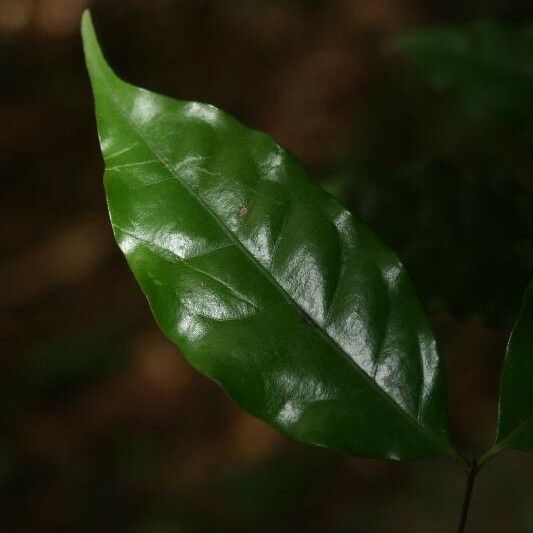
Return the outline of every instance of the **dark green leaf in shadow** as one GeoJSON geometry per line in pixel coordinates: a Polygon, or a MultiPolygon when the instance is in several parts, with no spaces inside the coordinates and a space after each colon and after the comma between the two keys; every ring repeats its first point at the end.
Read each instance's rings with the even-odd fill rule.
{"type": "Polygon", "coordinates": [[[151,306],[158,324],[200,372],[218,382],[240,406],[288,435],[305,442],[370,457],[406,459],[445,454],[455,456],[448,437],[444,374],[431,330],[408,277],[396,256],[331,196],[311,182],[298,162],[266,135],[249,129],[212,105],[174,100],[128,84],[116,77],[102,55],[88,13],[83,20],[84,45],[95,96],[100,141],[106,165],[105,186],[114,234],[151,306]]]}
{"type": "Polygon", "coordinates": [[[450,27],[422,30],[402,36],[395,41],[396,46],[414,60],[428,78],[435,90],[449,94],[460,103],[465,110],[475,116],[509,121],[528,134],[533,134],[533,103],[531,96],[533,89],[533,26],[518,28],[509,27],[494,21],[482,21],[465,26],[450,27]]]}
{"type": "Polygon", "coordinates": [[[501,384],[498,429],[495,450],[506,448],[513,448],[528,451],[533,451],[533,279],[529,285],[524,296],[523,304],[520,314],[511,334],[503,367],[501,384]]]}

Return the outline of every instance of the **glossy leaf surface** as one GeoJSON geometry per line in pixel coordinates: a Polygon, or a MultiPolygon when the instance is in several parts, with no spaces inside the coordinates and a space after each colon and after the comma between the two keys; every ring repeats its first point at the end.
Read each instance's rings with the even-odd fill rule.
{"type": "Polygon", "coordinates": [[[495,448],[514,448],[533,452],[533,279],[526,290],[521,312],[511,334],[504,363],[501,383],[498,433],[495,448]]]}
{"type": "Polygon", "coordinates": [[[444,376],[432,333],[411,284],[396,256],[332,197],[310,181],[300,165],[268,136],[251,130],[211,105],[174,100],[127,84],[115,76],[103,58],[88,14],[83,23],[85,53],[94,91],[101,146],[106,165],[105,186],[114,234],[147,298],[160,327],[198,370],[219,383],[244,409],[298,440],[369,457],[405,459],[454,453],[448,439],[444,376]]]}

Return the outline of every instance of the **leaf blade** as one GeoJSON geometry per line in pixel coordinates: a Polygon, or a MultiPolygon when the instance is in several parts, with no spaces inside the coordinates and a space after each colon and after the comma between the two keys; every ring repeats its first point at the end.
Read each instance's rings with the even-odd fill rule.
{"type": "Polygon", "coordinates": [[[533,380],[533,278],[526,289],[521,310],[510,337],[503,366],[501,382],[498,427],[495,449],[513,448],[525,451],[533,451],[533,394],[532,390],[533,380]]]}
{"type": "Polygon", "coordinates": [[[398,459],[444,454],[456,456],[448,439],[443,370],[429,326],[400,261],[328,194],[310,182],[300,165],[266,135],[248,129],[224,112],[205,104],[178,101],[132,86],[117,78],[104,60],[88,13],[82,25],[87,63],[94,89],[100,141],[106,165],[105,185],[111,219],[116,238],[148,300],[158,323],[198,370],[218,382],[243,408],[296,439],[365,456],[398,459]]]}

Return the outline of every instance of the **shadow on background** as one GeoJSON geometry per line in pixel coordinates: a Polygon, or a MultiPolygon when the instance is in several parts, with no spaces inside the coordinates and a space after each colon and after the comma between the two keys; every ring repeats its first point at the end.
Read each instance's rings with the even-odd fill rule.
{"type": "MultiPolygon", "coordinates": [[[[110,61],[128,81],[180,98],[206,101],[226,109],[251,126],[265,130],[301,158],[312,174],[362,218],[401,256],[430,312],[448,369],[452,428],[459,448],[481,451],[489,446],[494,433],[498,374],[507,334],[532,268],[533,10],[526,1],[305,0],[123,0],[0,0],[0,143],[2,166],[0,279],[2,352],[0,356],[0,527],[2,531],[253,532],[450,532],[458,516],[464,481],[460,467],[443,459],[401,464],[355,459],[293,443],[236,409],[217,387],[195,373],[160,333],[113,240],[106,214],[91,96],[82,58],[78,28],[81,12],[89,4],[110,61]]],[[[492,462],[480,477],[473,505],[470,532],[533,532],[533,458],[508,452],[492,462]]]]}

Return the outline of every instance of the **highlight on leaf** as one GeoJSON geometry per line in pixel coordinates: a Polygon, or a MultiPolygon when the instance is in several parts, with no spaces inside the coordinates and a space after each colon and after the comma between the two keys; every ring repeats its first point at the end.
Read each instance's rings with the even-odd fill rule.
{"type": "Polygon", "coordinates": [[[495,446],[493,451],[489,452],[492,456],[496,451],[506,448],[513,448],[526,451],[533,451],[533,308],[533,278],[524,293],[523,305],[519,316],[511,334],[502,370],[499,411],[498,432],[495,446]]]}

